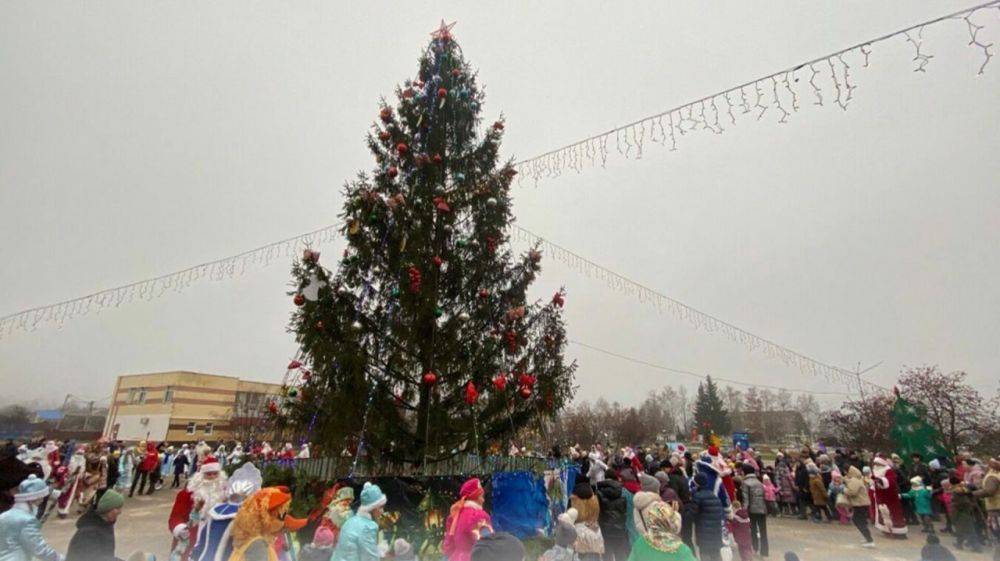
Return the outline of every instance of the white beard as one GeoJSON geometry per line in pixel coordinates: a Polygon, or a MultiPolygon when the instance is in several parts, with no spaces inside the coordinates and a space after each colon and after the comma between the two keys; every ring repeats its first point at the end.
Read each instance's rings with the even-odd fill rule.
{"type": "Polygon", "coordinates": [[[203,519],[213,507],[222,502],[226,497],[226,491],[228,484],[227,477],[224,472],[220,472],[217,478],[211,481],[205,479],[203,474],[199,472],[194,475],[187,484],[187,489],[192,493],[192,497],[195,503],[202,501],[204,506],[201,512],[203,519]]]}

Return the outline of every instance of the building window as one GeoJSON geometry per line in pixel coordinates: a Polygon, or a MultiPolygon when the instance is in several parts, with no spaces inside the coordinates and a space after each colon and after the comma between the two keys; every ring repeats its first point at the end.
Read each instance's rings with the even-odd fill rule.
{"type": "Polygon", "coordinates": [[[214,424],[212,423],[206,423],[204,431],[205,436],[206,435],[212,435],[213,433],[214,428],[214,424]]]}
{"type": "Polygon", "coordinates": [[[126,402],[128,404],[133,404],[135,403],[136,395],[136,389],[131,387],[128,391],[126,402]]]}
{"type": "Polygon", "coordinates": [[[189,422],[187,425],[187,429],[186,431],[188,435],[193,435],[196,433],[197,429],[197,424],[194,422],[189,422]]]}
{"type": "Polygon", "coordinates": [[[167,386],[164,396],[164,403],[169,403],[173,402],[175,390],[173,386],[167,386]]]}
{"type": "Polygon", "coordinates": [[[147,392],[147,388],[143,387],[139,387],[137,392],[136,403],[140,404],[145,404],[147,392]]]}

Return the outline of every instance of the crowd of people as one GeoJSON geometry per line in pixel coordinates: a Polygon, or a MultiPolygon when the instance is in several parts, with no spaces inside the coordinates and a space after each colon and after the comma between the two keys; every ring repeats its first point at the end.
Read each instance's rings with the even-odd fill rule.
{"type": "MultiPolygon", "coordinates": [[[[552,501],[553,524],[544,530],[554,543],[539,557],[544,561],[718,561],[729,558],[744,561],[769,556],[768,518],[790,517],[822,524],[854,524],[867,547],[874,547],[873,529],[888,539],[905,539],[913,525],[927,536],[923,559],[950,559],[951,553],[939,536],[953,534],[955,548],[978,551],[989,543],[1000,544],[1000,461],[994,458],[986,464],[966,455],[925,461],[918,453],[904,460],[898,456],[807,448],[780,451],[768,461],[752,449],[723,451],[716,443],[696,454],[682,448],[604,450],[600,445],[552,451],[563,463],[546,477],[550,497],[560,497],[557,487],[568,485],[568,501],[552,501]]],[[[178,490],[168,520],[171,561],[243,561],[260,558],[311,561],[375,561],[387,556],[403,561],[415,559],[415,547],[403,539],[382,543],[379,522],[387,503],[386,495],[374,483],[366,483],[358,494],[347,484],[333,485],[307,519],[290,516],[292,492],[285,487],[265,487],[255,463],[309,458],[309,447],[272,449],[263,443],[252,447],[199,444],[177,447],[144,441],[133,446],[100,442],[91,447],[48,442],[36,447],[7,448],[1,461],[3,512],[0,516],[0,561],[115,561],[114,525],[129,496],[152,493],[168,484],[178,490]],[[82,513],[65,557],[46,544],[39,528],[53,511],[60,516],[82,513]],[[226,463],[239,465],[228,477],[226,463]]],[[[440,550],[449,561],[523,560],[525,547],[514,536],[495,531],[486,505],[486,491],[478,478],[466,480],[445,521],[440,550]]]]}

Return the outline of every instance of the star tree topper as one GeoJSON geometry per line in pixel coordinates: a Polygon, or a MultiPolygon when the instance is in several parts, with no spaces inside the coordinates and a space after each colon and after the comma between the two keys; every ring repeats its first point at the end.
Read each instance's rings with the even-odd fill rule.
{"type": "Polygon", "coordinates": [[[449,24],[446,24],[442,18],[439,28],[430,34],[433,39],[438,39],[446,41],[452,39],[451,33],[451,29],[456,25],[457,21],[449,24]]]}

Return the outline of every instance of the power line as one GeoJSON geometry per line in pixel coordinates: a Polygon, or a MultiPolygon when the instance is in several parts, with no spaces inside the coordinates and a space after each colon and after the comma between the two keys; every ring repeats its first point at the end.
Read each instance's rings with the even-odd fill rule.
{"type": "MultiPolygon", "coordinates": [[[[694,377],[704,380],[708,375],[697,372],[665,366],[625,355],[576,340],[570,339],[569,343],[627,361],[656,369],[694,377]]],[[[819,395],[828,395],[849,396],[853,394],[847,392],[802,390],[764,384],[757,384],[720,377],[712,375],[713,380],[725,382],[729,384],[786,391],[792,393],[801,393],[819,395]]]]}

